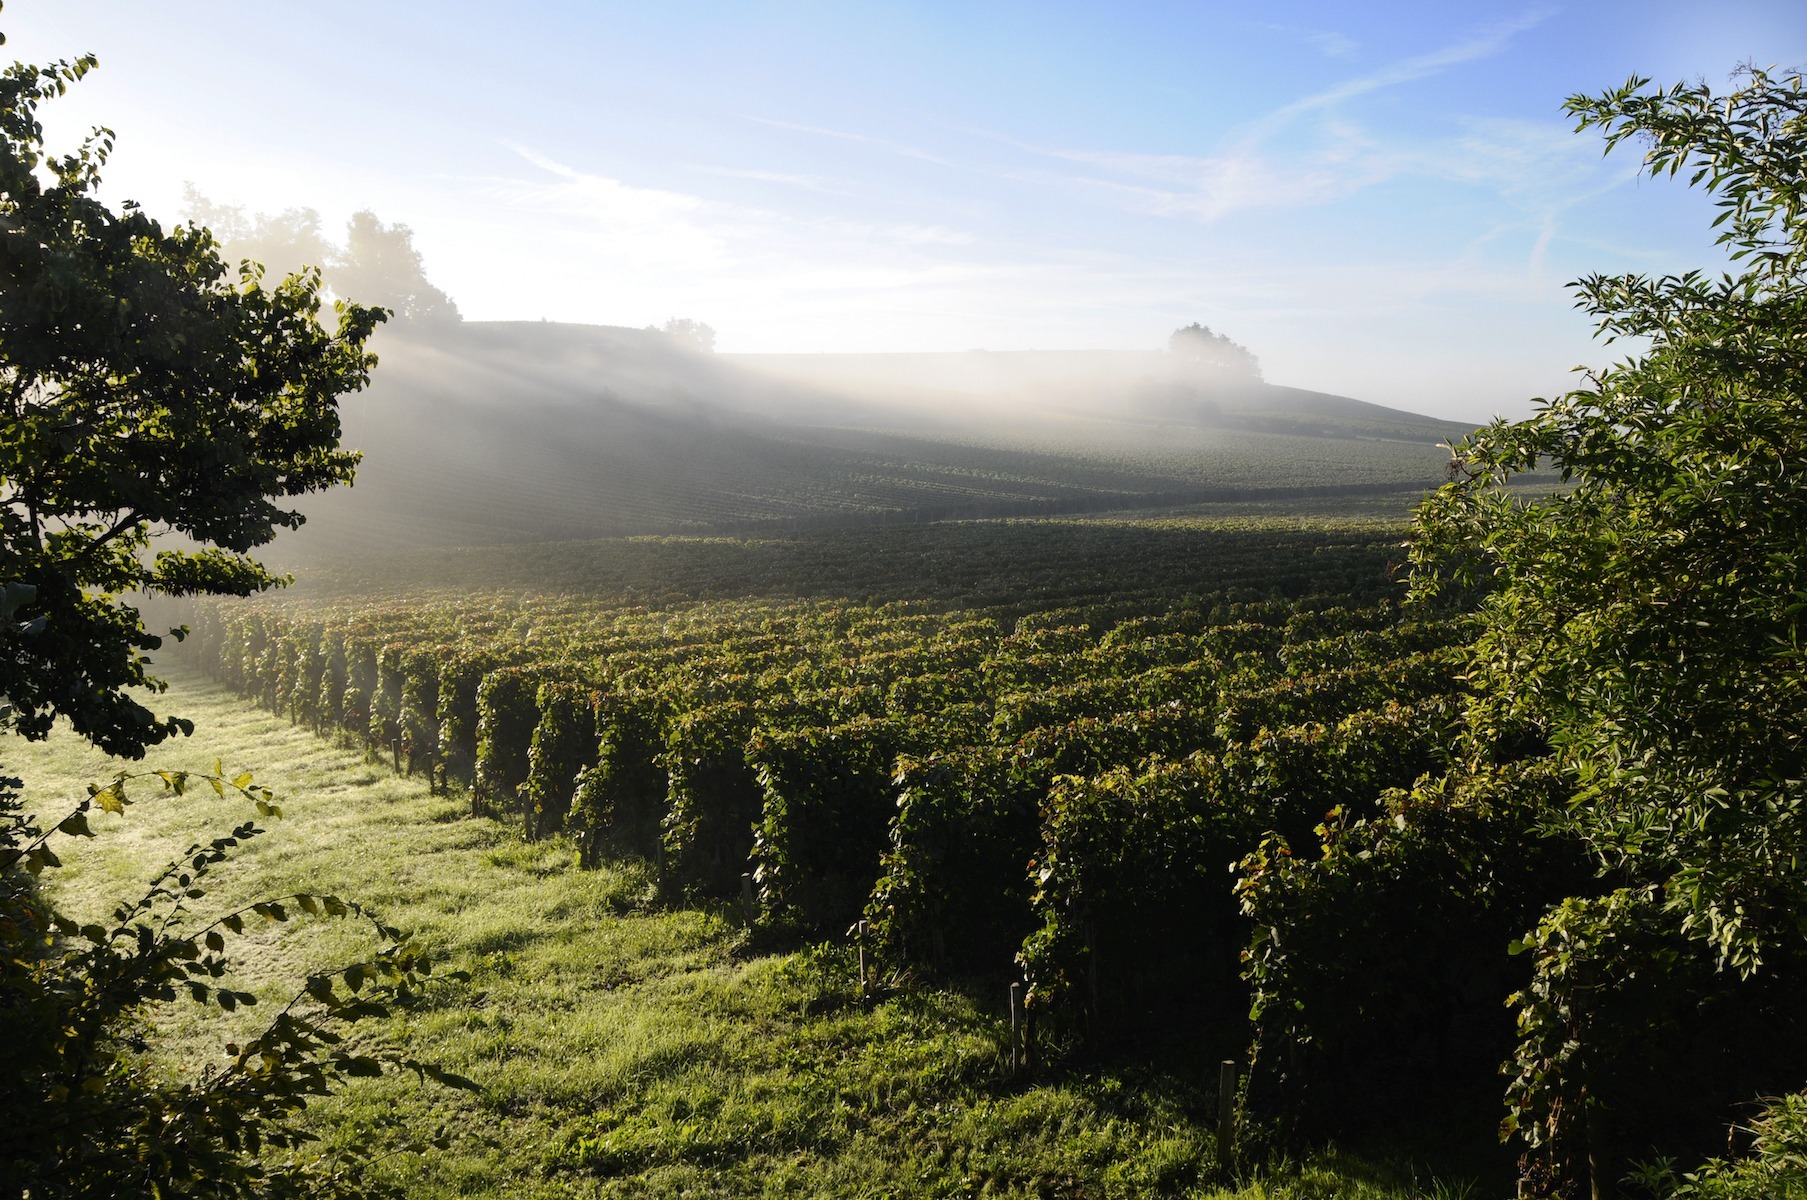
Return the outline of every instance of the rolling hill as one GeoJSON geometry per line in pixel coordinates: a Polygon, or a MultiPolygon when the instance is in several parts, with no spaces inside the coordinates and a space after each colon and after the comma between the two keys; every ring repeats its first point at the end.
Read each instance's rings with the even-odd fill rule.
{"type": "Polygon", "coordinates": [[[1331,395],[1249,381],[1184,375],[1164,353],[1040,352],[895,355],[708,355],[654,331],[547,323],[468,323],[445,331],[385,330],[377,346],[382,360],[369,390],[345,400],[346,444],[366,452],[355,488],[307,499],[308,527],[279,542],[277,558],[296,561],[409,546],[473,545],[655,533],[734,533],[972,517],[1049,515],[1299,496],[1416,491],[1440,481],[1448,453],[1438,447],[1467,427],[1331,395]]]}

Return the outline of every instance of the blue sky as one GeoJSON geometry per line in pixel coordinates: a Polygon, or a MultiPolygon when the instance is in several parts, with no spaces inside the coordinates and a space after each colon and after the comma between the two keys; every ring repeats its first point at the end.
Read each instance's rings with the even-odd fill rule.
{"type": "Polygon", "coordinates": [[[1175,326],[1199,320],[1256,350],[1271,380],[1452,416],[1521,415],[1532,396],[1563,390],[1571,366],[1607,360],[1564,285],[1586,271],[1665,271],[1717,265],[1705,201],[1676,182],[1637,179],[1633,153],[1602,157],[1597,137],[1573,134],[1560,102],[1641,75],[1723,83],[1738,63],[1807,65],[1807,5],[1788,3],[1351,4],[1295,3],[516,3],[182,0],[10,0],[0,18],[12,57],[36,61],[94,51],[103,68],[44,115],[54,141],[106,122],[120,135],[107,192],[174,220],[187,182],[214,201],[265,211],[312,206],[333,226],[361,207],[413,228],[429,274],[474,319],[540,319],[642,325],[684,315],[713,325],[726,352],[1157,347],[1175,326]]]}

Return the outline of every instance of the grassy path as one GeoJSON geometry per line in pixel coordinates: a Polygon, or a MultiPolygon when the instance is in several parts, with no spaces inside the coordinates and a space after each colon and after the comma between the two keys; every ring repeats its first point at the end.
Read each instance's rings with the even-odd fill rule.
{"type": "MultiPolygon", "coordinates": [[[[1333,1155],[1221,1193],[1214,1186],[1207,1094],[1170,1075],[1106,1073],[1011,1083],[998,1018],[955,992],[906,992],[869,1008],[857,1003],[852,964],[836,949],[754,955],[731,913],[652,906],[646,871],[630,863],[579,872],[565,844],[525,845],[500,824],[464,817],[463,804],[251,707],[205,681],[172,672],[175,684],[161,706],[195,719],[197,734],[135,765],[106,760],[69,735],[38,745],[0,738],[0,762],[27,781],[27,800],[41,813],[62,813],[62,799],[125,766],[247,769],[276,790],[286,816],[242,849],[204,904],[220,908],[298,889],[335,893],[368,905],[470,974],[380,1033],[480,1083],[474,1095],[393,1079],[373,1081],[315,1110],[322,1134],[380,1123],[450,1131],[454,1149],[425,1159],[401,1154],[378,1165],[413,1197],[1078,1196],[1260,1196],[1389,1200],[1421,1194],[1408,1177],[1333,1155]]],[[[125,818],[100,816],[95,841],[62,845],[55,899],[70,913],[103,914],[194,840],[220,835],[252,814],[210,792],[132,805],[125,818]]],[[[353,925],[333,922],[272,927],[239,983],[271,1008],[292,994],[305,969],[356,956],[364,946],[353,925]]],[[[229,1017],[178,1004],[158,1017],[172,1070],[196,1069],[242,1026],[256,1024],[257,1010],[229,1017]]]]}

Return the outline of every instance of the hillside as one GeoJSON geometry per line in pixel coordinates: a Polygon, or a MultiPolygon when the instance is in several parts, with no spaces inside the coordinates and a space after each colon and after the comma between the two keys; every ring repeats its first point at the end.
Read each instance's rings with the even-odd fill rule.
{"type": "Polygon", "coordinates": [[[620,328],[474,321],[440,335],[387,331],[371,389],[345,401],[346,443],[366,452],[356,488],[308,500],[309,527],[280,545],[278,557],[304,561],[342,552],[682,532],[742,532],[974,517],[1096,512],[1317,495],[1404,493],[1399,505],[1440,478],[1448,454],[1437,447],[1464,427],[1340,397],[1271,385],[1184,377],[1160,354],[1125,352],[919,355],[715,356],[686,351],[663,334],[620,328]]]}

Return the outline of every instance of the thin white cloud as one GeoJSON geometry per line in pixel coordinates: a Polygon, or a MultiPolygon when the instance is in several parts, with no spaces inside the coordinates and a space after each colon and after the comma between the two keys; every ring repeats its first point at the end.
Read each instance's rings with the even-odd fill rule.
{"type": "Polygon", "coordinates": [[[1286,24],[1258,24],[1253,27],[1301,39],[1327,57],[1347,57],[1359,50],[1359,43],[1340,32],[1286,24]]]}
{"type": "Polygon", "coordinates": [[[514,146],[516,154],[552,178],[506,178],[487,181],[485,191],[509,210],[535,213],[534,220],[560,219],[576,225],[580,233],[609,240],[620,255],[637,263],[692,267],[725,267],[731,257],[726,242],[707,216],[703,199],[681,193],[634,186],[609,177],[580,171],[528,147],[514,146]]]}
{"type": "Polygon", "coordinates": [[[688,169],[715,176],[776,184],[799,189],[833,195],[845,195],[850,194],[846,187],[819,175],[808,175],[756,169],[734,168],[700,164],[695,164],[688,169]]]}
{"type": "Polygon", "coordinates": [[[1552,15],[1554,10],[1540,8],[1513,20],[1490,25],[1474,36],[1422,55],[1407,58],[1284,105],[1256,123],[1252,134],[1264,132],[1302,113],[1333,107],[1348,100],[1383,89],[1423,78],[1450,67],[1498,54],[1516,35],[1529,31],[1552,15]]]}
{"type": "MultiPolygon", "coordinates": [[[[1066,177],[1067,186],[1135,211],[1211,223],[1238,211],[1306,208],[1328,204],[1401,175],[1491,177],[1500,187],[1517,187],[1529,160],[1568,160],[1574,156],[1572,140],[1556,128],[1499,122],[1493,130],[1473,129],[1459,146],[1388,145],[1337,111],[1344,102],[1501,52],[1513,38],[1547,19],[1550,12],[1540,9],[1425,54],[1413,56],[1285,104],[1251,123],[1218,155],[1196,156],[1046,148],[1014,143],[1027,152],[1094,168],[1096,174],[1066,177]],[[1290,148],[1271,148],[1281,131],[1309,114],[1319,117],[1315,128],[1292,137],[1290,148]],[[1490,158],[1473,150],[1489,140],[1507,153],[1490,158]]],[[[1564,169],[1560,177],[1571,181],[1575,172],[1564,169]]]]}
{"type": "Polygon", "coordinates": [[[861,143],[885,149],[900,155],[945,166],[957,165],[947,159],[906,143],[864,134],[746,114],[745,119],[769,126],[817,136],[861,143]]]}

